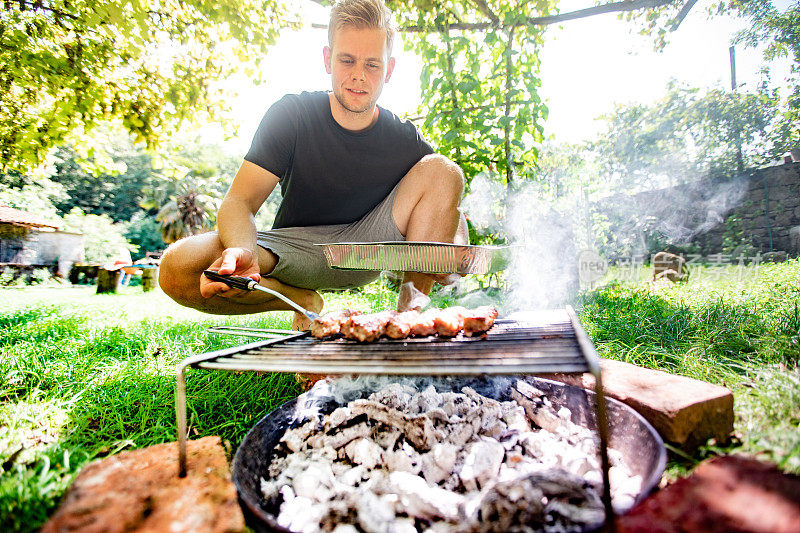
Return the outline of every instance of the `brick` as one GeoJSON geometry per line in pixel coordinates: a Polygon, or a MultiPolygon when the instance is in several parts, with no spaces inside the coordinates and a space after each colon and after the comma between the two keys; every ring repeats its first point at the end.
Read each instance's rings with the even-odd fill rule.
{"type": "Polygon", "coordinates": [[[703,462],[689,476],[679,480],[644,500],[617,521],[617,533],[800,533],[800,476],[781,473],[772,465],[744,455],[732,455],[713,458],[703,462]]]}
{"type": "MultiPolygon", "coordinates": [[[[727,441],[733,430],[733,395],[728,389],[690,378],[674,375],[661,371],[644,368],[614,360],[602,359],[601,364],[605,394],[630,406],[648,420],[665,440],[685,449],[691,450],[713,438],[721,443],[727,441]]],[[[594,377],[589,373],[581,375],[569,374],[549,374],[540,376],[589,389],[594,390],[594,377]]]]}
{"type": "Polygon", "coordinates": [[[246,531],[242,514],[226,457],[218,436],[188,442],[187,477],[178,478],[177,444],[173,442],[126,452],[92,462],[82,469],[70,488],[60,508],[42,529],[41,533],[94,532],[188,532],[229,533],[246,531]]]}

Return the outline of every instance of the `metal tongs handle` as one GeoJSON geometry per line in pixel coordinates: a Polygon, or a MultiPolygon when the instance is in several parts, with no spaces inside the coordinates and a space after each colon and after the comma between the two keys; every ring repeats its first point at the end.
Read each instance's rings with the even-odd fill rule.
{"type": "Polygon", "coordinates": [[[233,288],[248,291],[258,290],[272,295],[282,300],[302,314],[312,320],[319,318],[319,315],[300,306],[290,299],[278,292],[260,285],[255,281],[249,278],[237,276],[225,275],[220,275],[217,271],[205,270],[204,275],[210,280],[224,283],[233,288]]]}

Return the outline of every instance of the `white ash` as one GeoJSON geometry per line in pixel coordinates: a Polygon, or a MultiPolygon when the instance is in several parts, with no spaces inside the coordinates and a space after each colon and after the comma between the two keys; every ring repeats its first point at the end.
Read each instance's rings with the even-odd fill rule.
{"type": "MultiPolygon", "coordinates": [[[[317,398],[349,400],[324,417],[316,404],[301,398],[304,407],[296,413],[297,428],[287,430],[273,454],[268,476],[260,482],[265,499],[279,509],[277,522],[291,531],[349,533],[571,531],[602,523],[604,510],[600,496],[601,476],[595,432],[570,421],[571,413],[565,408],[556,411],[542,392],[523,380],[509,381],[511,401],[499,401],[484,396],[467,386],[456,392],[438,392],[434,386],[408,381],[388,384],[365,399],[357,399],[345,383],[345,394],[322,383],[317,398]]],[[[612,497],[615,508],[629,509],[641,489],[641,477],[631,475],[618,451],[609,450],[612,497]]]]}

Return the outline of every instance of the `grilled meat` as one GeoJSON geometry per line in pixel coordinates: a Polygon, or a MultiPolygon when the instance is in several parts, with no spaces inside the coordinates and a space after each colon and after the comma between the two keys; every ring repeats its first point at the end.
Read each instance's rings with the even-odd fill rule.
{"type": "Polygon", "coordinates": [[[496,309],[489,306],[482,306],[477,308],[467,310],[463,317],[464,318],[463,327],[464,334],[468,337],[485,332],[491,328],[498,314],[496,309]]]}
{"type": "Polygon", "coordinates": [[[353,339],[363,342],[368,342],[376,340],[383,335],[389,322],[398,312],[392,311],[384,311],[382,312],[366,315],[359,315],[351,317],[341,328],[341,332],[346,338],[353,339]]]}
{"type": "Polygon", "coordinates": [[[439,312],[439,309],[429,309],[419,314],[416,321],[412,326],[410,330],[410,335],[415,336],[428,336],[436,333],[434,322],[435,318],[439,312]]]}
{"type": "Polygon", "coordinates": [[[361,311],[354,311],[345,309],[343,310],[333,311],[317,318],[312,323],[310,329],[312,335],[318,338],[322,338],[340,333],[342,325],[346,322],[353,316],[361,315],[361,311]]]}
{"type": "Polygon", "coordinates": [[[458,306],[441,310],[434,319],[434,326],[437,333],[441,336],[451,337],[457,335],[463,329],[465,313],[469,310],[463,307],[458,306]]]}
{"type": "Polygon", "coordinates": [[[486,306],[471,309],[461,307],[454,307],[443,309],[430,309],[421,313],[415,310],[403,312],[387,311],[364,315],[357,311],[342,310],[329,313],[317,319],[312,323],[311,332],[317,339],[340,333],[347,338],[365,342],[375,341],[383,335],[393,339],[402,339],[411,336],[427,336],[437,334],[443,337],[453,337],[462,331],[468,337],[485,332],[491,328],[498,314],[496,309],[486,306]]]}
{"type": "Polygon", "coordinates": [[[400,339],[407,338],[411,333],[412,328],[419,318],[421,313],[415,310],[412,310],[396,314],[387,324],[385,334],[389,337],[395,339],[400,339]]]}

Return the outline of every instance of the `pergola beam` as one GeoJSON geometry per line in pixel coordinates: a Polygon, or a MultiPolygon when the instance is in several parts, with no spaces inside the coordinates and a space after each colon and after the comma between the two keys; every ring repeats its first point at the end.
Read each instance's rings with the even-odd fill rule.
{"type": "MultiPolygon", "coordinates": [[[[527,25],[544,26],[572,20],[581,19],[608,13],[615,13],[658,8],[674,2],[674,0],[622,0],[560,14],[541,17],[529,17],[523,22],[518,22],[515,26],[527,25]]],[[[495,16],[492,21],[476,23],[465,23],[461,22],[449,24],[444,26],[431,27],[414,25],[402,26],[398,29],[403,32],[426,32],[438,29],[482,31],[502,26],[500,22],[495,16]]],[[[671,29],[675,30],[695,4],[697,0],[687,0],[673,22],[671,29]]],[[[488,15],[481,7],[487,8],[485,2],[476,1],[480,11],[488,15]]],[[[326,24],[312,24],[313,28],[328,29],[326,24]]],[[[317,0],[311,0],[321,4],[324,2],[317,0]]]]}

